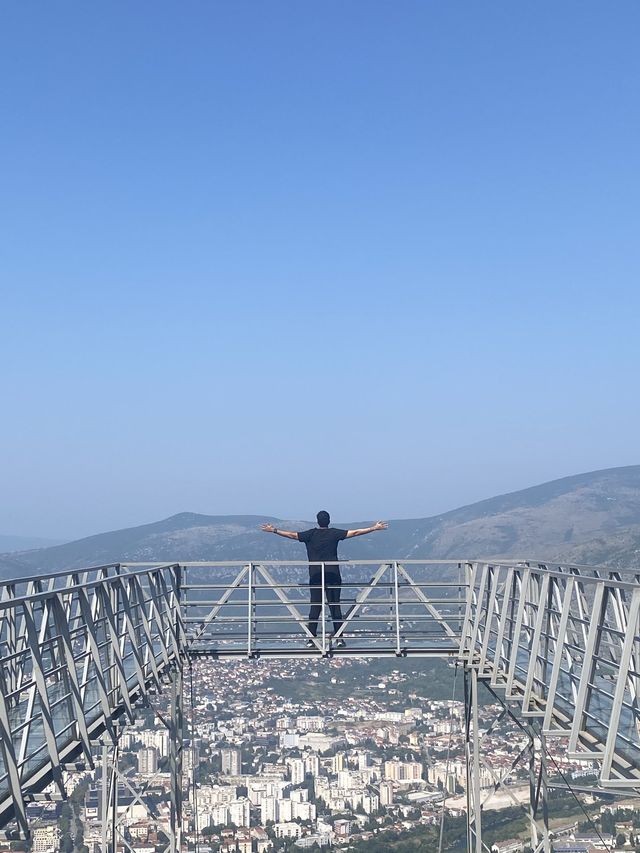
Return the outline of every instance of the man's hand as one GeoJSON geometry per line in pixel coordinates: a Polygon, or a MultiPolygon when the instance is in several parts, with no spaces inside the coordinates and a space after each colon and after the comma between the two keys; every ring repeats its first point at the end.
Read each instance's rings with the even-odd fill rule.
{"type": "Polygon", "coordinates": [[[350,530],[347,533],[347,538],[352,538],[352,537],[370,534],[370,533],[383,530],[388,528],[388,524],[382,521],[378,521],[373,526],[366,528],[350,530]]]}
{"type": "Polygon", "coordinates": [[[273,524],[269,523],[265,523],[261,525],[261,530],[265,532],[277,534],[277,535],[294,540],[298,540],[298,533],[293,531],[289,531],[283,530],[276,528],[273,524]]]}

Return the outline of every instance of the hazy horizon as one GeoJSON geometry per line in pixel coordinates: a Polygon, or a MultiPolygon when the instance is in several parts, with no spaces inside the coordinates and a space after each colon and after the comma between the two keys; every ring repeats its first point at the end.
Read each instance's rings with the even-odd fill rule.
{"type": "MultiPolygon", "coordinates": [[[[183,513],[191,513],[207,516],[242,516],[273,517],[286,520],[308,521],[313,524],[318,507],[304,514],[298,513],[281,513],[256,510],[251,512],[239,508],[235,511],[207,512],[189,507],[185,507],[153,517],[141,518],[137,520],[120,522],[99,529],[82,531],[71,535],[42,537],[37,535],[23,534],[17,535],[0,529],[0,539],[42,539],[42,546],[34,544],[28,547],[45,547],[45,544],[57,544],[117,530],[153,523],[183,513]]],[[[380,514],[365,515],[354,513],[338,513],[331,509],[332,524],[340,522],[354,522],[383,519],[391,521],[434,517],[462,507],[466,505],[539,486],[544,484],[536,482],[518,488],[482,495],[471,500],[440,508],[434,512],[380,515],[380,514]]],[[[544,483],[566,478],[608,469],[593,469],[593,471],[576,472],[558,477],[544,483]]],[[[636,467],[632,464],[618,467],[636,467]]]]}

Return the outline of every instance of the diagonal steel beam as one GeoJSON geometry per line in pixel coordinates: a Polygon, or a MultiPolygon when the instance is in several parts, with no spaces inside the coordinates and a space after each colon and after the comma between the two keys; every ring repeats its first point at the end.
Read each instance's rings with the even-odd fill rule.
{"type": "MultiPolygon", "coordinates": [[[[629,681],[639,677],[637,672],[630,679],[630,666],[633,649],[639,638],[640,588],[636,588],[633,593],[629,608],[624,643],[619,664],[619,673],[612,707],[601,770],[601,784],[610,782],[616,743],[625,694],[629,681]]],[[[628,783],[635,787],[640,783],[640,779],[637,778],[628,783]]],[[[616,784],[625,784],[620,780],[616,780],[616,784]]],[[[639,768],[635,768],[637,774],[639,768]]]]}
{"type": "Polygon", "coordinates": [[[404,577],[410,585],[412,591],[424,606],[429,613],[438,623],[443,629],[449,638],[457,638],[458,634],[451,627],[443,618],[442,614],[437,611],[423,591],[410,576],[402,564],[397,564],[398,573],[404,577]]]}
{"type": "Polygon", "coordinates": [[[113,709],[110,702],[110,692],[105,681],[96,630],[96,621],[99,611],[99,596],[94,597],[94,609],[90,606],[85,588],[79,588],[77,592],[80,608],[85,623],[87,634],[87,643],[91,656],[87,662],[88,666],[93,663],[99,701],[107,730],[114,743],[116,738],[112,717],[113,709]]]}
{"type": "MultiPolygon", "coordinates": [[[[109,588],[103,586],[99,588],[98,593],[101,597],[101,603],[108,627],[110,644],[110,649],[113,655],[119,686],[120,700],[124,703],[129,720],[132,722],[135,716],[130,698],[126,674],[124,667],[119,633],[117,628],[115,615],[110,595],[111,590],[111,583],[109,588]]],[[[116,703],[119,703],[116,698],[116,703]]]]}
{"type": "Polygon", "coordinates": [[[22,831],[28,836],[29,830],[26,812],[26,806],[23,791],[21,774],[19,770],[15,750],[9,710],[6,700],[7,690],[3,670],[0,666],[0,748],[9,786],[9,790],[13,803],[15,820],[22,831]]]}
{"type": "Polygon", "coordinates": [[[369,582],[356,596],[354,603],[347,612],[344,617],[342,626],[336,633],[336,638],[340,637],[344,632],[347,626],[353,619],[364,605],[385,574],[391,567],[392,563],[382,563],[369,582]]]}
{"type": "Polygon", "coordinates": [[[561,616],[555,639],[555,650],[552,669],[547,691],[545,712],[542,726],[543,734],[548,735],[566,735],[566,728],[552,728],[552,721],[554,714],[559,677],[565,650],[565,645],[569,620],[571,613],[571,603],[573,598],[575,582],[575,575],[569,575],[566,581],[562,603],[561,616]]]}
{"type": "MultiPolygon", "coordinates": [[[[130,595],[124,578],[122,575],[119,580],[120,588],[120,599],[122,603],[122,609],[125,627],[129,641],[130,648],[133,658],[135,671],[138,684],[141,694],[145,693],[148,685],[147,678],[145,677],[143,657],[139,646],[140,638],[133,621],[133,609],[130,595]]],[[[158,687],[160,682],[156,682],[158,687]]]]}
{"type": "MultiPolygon", "coordinates": [[[[33,671],[32,677],[35,683],[40,704],[41,720],[49,755],[52,761],[54,780],[63,797],[67,796],[62,779],[56,733],[48,695],[47,684],[38,631],[35,622],[32,603],[26,598],[23,602],[23,611],[27,640],[30,648],[33,671]]],[[[42,632],[42,625],[48,624],[48,601],[43,614],[40,634],[42,632]]]]}
{"type": "Polygon", "coordinates": [[[158,688],[160,685],[160,675],[154,651],[151,629],[151,624],[149,620],[146,608],[145,595],[140,581],[137,576],[133,576],[129,580],[133,593],[134,601],[139,613],[140,621],[140,627],[144,640],[144,653],[145,667],[149,666],[155,684],[158,688]]]}
{"type": "Polygon", "coordinates": [[[66,668],[71,696],[72,706],[75,713],[75,722],[77,735],[82,745],[82,749],[89,767],[93,769],[94,764],[82,700],[80,686],[67,619],[68,611],[62,604],[60,595],[56,595],[53,600],[53,610],[61,648],[61,656],[64,660],[66,668]]]}
{"type": "Polygon", "coordinates": [[[282,603],[294,618],[303,631],[309,638],[313,639],[318,648],[322,648],[307,626],[306,621],[294,603],[289,600],[270,573],[263,564],[255,564],[256,572],[259,572],[273,590],[282,603]]]}
{"type": "MultiPolygon", "coordinates": [[[[227,603],[233,594],[241,585],[249,570],[249,565],[245,565],[240,571],[230,585],[200,624],[191,635],[187,630],[187,642],[190,647],[200,639],[210,624],[215,620],[223,606],[227,603]]],[[[186,602],[192,606],[198,606],[193,602],[186,602]]]]}

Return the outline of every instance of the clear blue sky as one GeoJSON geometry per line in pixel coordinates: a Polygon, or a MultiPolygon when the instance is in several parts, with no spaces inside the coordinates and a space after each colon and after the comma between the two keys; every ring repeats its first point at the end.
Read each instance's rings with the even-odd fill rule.
{"type": "Polygon", "coordinates": [[[2,417],[0,423],[0,533],[69,537],[150,521],[184,510],[218,514],[255,513],[307,519],[323,506],[343,520],[425,516],[479,499],[573,473],[639,462],[640,6],[637,2],[337,2],[24,2],[2,4],[0,32],[0,187],[2,417]]]}

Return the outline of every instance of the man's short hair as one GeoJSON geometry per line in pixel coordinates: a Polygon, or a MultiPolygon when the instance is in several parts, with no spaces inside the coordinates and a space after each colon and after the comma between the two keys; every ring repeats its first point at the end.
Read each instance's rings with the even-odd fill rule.
{"type": "Polygon", "coordinates": [[[324,510],[317,512],[317,522],[319,526],[325,528],[329,526],[330,520],[330,516],[328,512],[324,510]]]}

